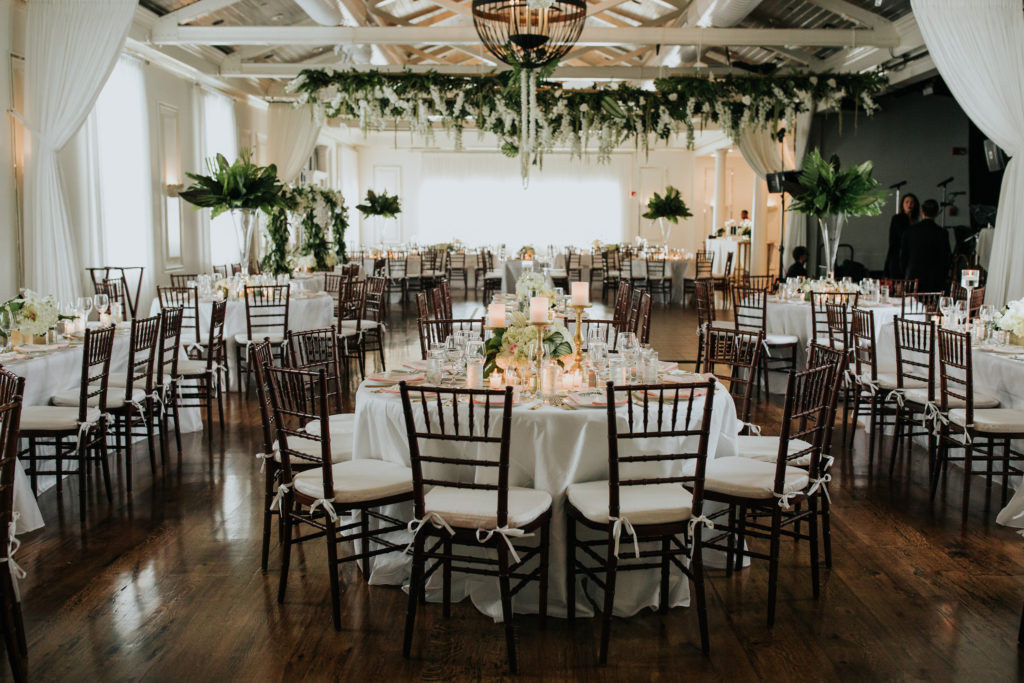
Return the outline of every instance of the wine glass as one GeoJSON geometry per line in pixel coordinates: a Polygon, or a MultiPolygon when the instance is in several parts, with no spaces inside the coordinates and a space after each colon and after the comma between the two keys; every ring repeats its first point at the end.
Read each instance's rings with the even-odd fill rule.
{"type": "Polygon", "coordinates": [[[455,335],[449,335],[444,344],[444,356],[446,363],[446,371],[450,374],[455,375],[458,371],[460,362],[464,350],[459,348],[455,335]]]}
{"type": "Polygon", "coordinates": [[[998,315],[995,306],[991,304],[982,304],[979,309],[979,317],[985,323],[986,327],[991,327],[998,315]]]}
{"type": "Polygon", "coordinates": [[[89,314],[92,308],[93,302],[92,297],[79,297],[76,302],[76,308],[77,316],[83,320],[83,325],[88,320],[89,314]]]}
{"type": "Polygon", "coordinates": [[[941,296],[938,305],[943,318],[948,319],[953,309],[954,301],[952,297],[946,296],[941,296]]]}
{"type": "Polygon", "coordinates": [[[486,354],[483,340],[471,339],[466,341],[465,352],[466,361],[485,358],[486,354]]]}
{"type": "Polygon", "coordinates": [[[106,314],[109,307],[109,296],[106,294],[96,294],[93,298],[94,305],[101,320],[106,314]]]}

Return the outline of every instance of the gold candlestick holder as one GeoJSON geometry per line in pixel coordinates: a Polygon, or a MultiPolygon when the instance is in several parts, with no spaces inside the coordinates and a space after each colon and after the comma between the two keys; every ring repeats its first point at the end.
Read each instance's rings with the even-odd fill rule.
{"type": "Polygon", "coordinates": [[[546,321],[544,322],[531,322],[530,324],[536,328],[538,342],[535,362],[536,364],[534,372],[534,392],[536,396],[541,397],[541,383],[543,366],[544,350],[543,342],[545,330],[550,323],[546,321]]]}
{"type": "Polygon", "coordinates": [[[575,351],[574,352],[573,369],[582,370],[582,365],[584,357],[583,351],[582,326],[582,315],[584,310],[592,307],[592,304],[584,304],[582,305],[569,305],[576,311],[576,328],[573,342],[575,351]]]}

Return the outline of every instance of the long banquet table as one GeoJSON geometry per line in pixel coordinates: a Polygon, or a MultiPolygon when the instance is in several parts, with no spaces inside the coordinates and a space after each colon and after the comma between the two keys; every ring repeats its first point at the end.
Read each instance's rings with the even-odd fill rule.
{"type": "MultiPolygon", "coordinates": [[[[548,598],[549,614],[564,617],[566,613],[565,574],[565,528],[564,503],[569,484],[608,479],[607,413],[605,409],[580,408],[572,411],[548,405],[532,411],[533,400],[513,409],[509,483],[513,486],[528,486],[548,491],[553,499],[551,524],[548,598]]],[[[408,465],[410,457],[400,396],[381,392],[363,384],[357,392],[354,449],[355,456],[380,459],[408,465]]],[[[632,615],[644,608],[658,606],[659,573],[652,569],[650,573],[635,571],[621,574],[616,589],[615,615],[632,615]]],[[[725,388],[718,384],[714,405],[708,452],[711,458],[737,455],[736,437],[742,426],[737,417],[733,400],[725,388]]],[[[453,583],[452,599],[458,601],[468,596],[479,610],[494,618],[500,618],[501,608],[496,583],[458,574],[453,583]]],[[[392,553],[374,558],[370,582],[379,585],[402,585],[408,578],[410,556],[392,553]]],[[[671,586],[670,605],[686,605],[689,601],[689,586],[685,577],[674,571],[671,586]]],[[[535,613],[538,608],[537,586],[533,584],[516,597],[516,613],[535,613]]],[[[413,506],[407,502],[388,511],[399,519],[411,519],[413,506]]],[[[578,590],[577,614],[588,615],[593,613],[584,591],[578,590]]],[[[428,597],[438,598],[440,586],[435,575],[428,586],[428,597]]],[[[402,542],[411,541],[411,534],[402,533],[402,542]]],[[[623,548],[632,546],[625,538],[623,548]]]]}
{"type": "MultiPolygon", "coordinates": [[[[16,353],[0,355],[0,365],[26,379],[23,403],[27,406],[48,405],[51,397],[59,392],[77,388],[81,376],[82,358],[82,343],[71,343],[58,350],[28,354],[16,353]]],[[[26,532],[42,527],[44,522],[29,482],[19,463],[14,490],[14,508],[21,516],[18,524],[19,532],[26,532]]],[[[110,373],[125,372],[127,368],[130,336],[127,327],[123,327],[115,334],[110,365],[110,373]]],[[[202,420],[198,407],[180,410],[181,432],[194,432],[202,429],[202,420]]],[[[53,486],[56,480],[44,476],[40,481],[40,492],[44,491],[53,486]]]]}

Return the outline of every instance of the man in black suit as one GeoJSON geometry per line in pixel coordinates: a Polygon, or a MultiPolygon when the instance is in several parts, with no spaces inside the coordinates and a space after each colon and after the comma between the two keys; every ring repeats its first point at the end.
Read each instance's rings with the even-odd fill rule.
{"type": "Polygon", "coordinates": [[[948,278],[952,257],[947,231],[934,222],[940,208],[934,199],[928,199],[921,206],[922,221],[907,228],[902,241],[901,255],[902,269],[905,279],[918,279],[918,292],[945,292],[948,285],[948,278]]]}

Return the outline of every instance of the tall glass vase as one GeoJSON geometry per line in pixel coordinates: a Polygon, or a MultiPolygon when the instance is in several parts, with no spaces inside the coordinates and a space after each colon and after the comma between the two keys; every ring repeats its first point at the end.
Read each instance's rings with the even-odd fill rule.
{"type": "Polygon", "coordinates": [[[833,214],[818,219],[822,237],[827,270],[827,280],[835,281],[835,271],[838,247],[842,231],[846,218],[846,214],[833,214]]]}
{"type": "Polygon", "coordinates": [[[253,209],[236,209],[231,211],[238,235],[240,247],[240,256],[239,261],[244,275],[254,274],[260,271],[260,249],[257,211],[253,209]]]}
{"type": "Polygon", "coordinates": [[[659,218],[659,227],[661,234],[663,246],[667,250],[672,225],[671,222],[663,218],[659,218]]]}

